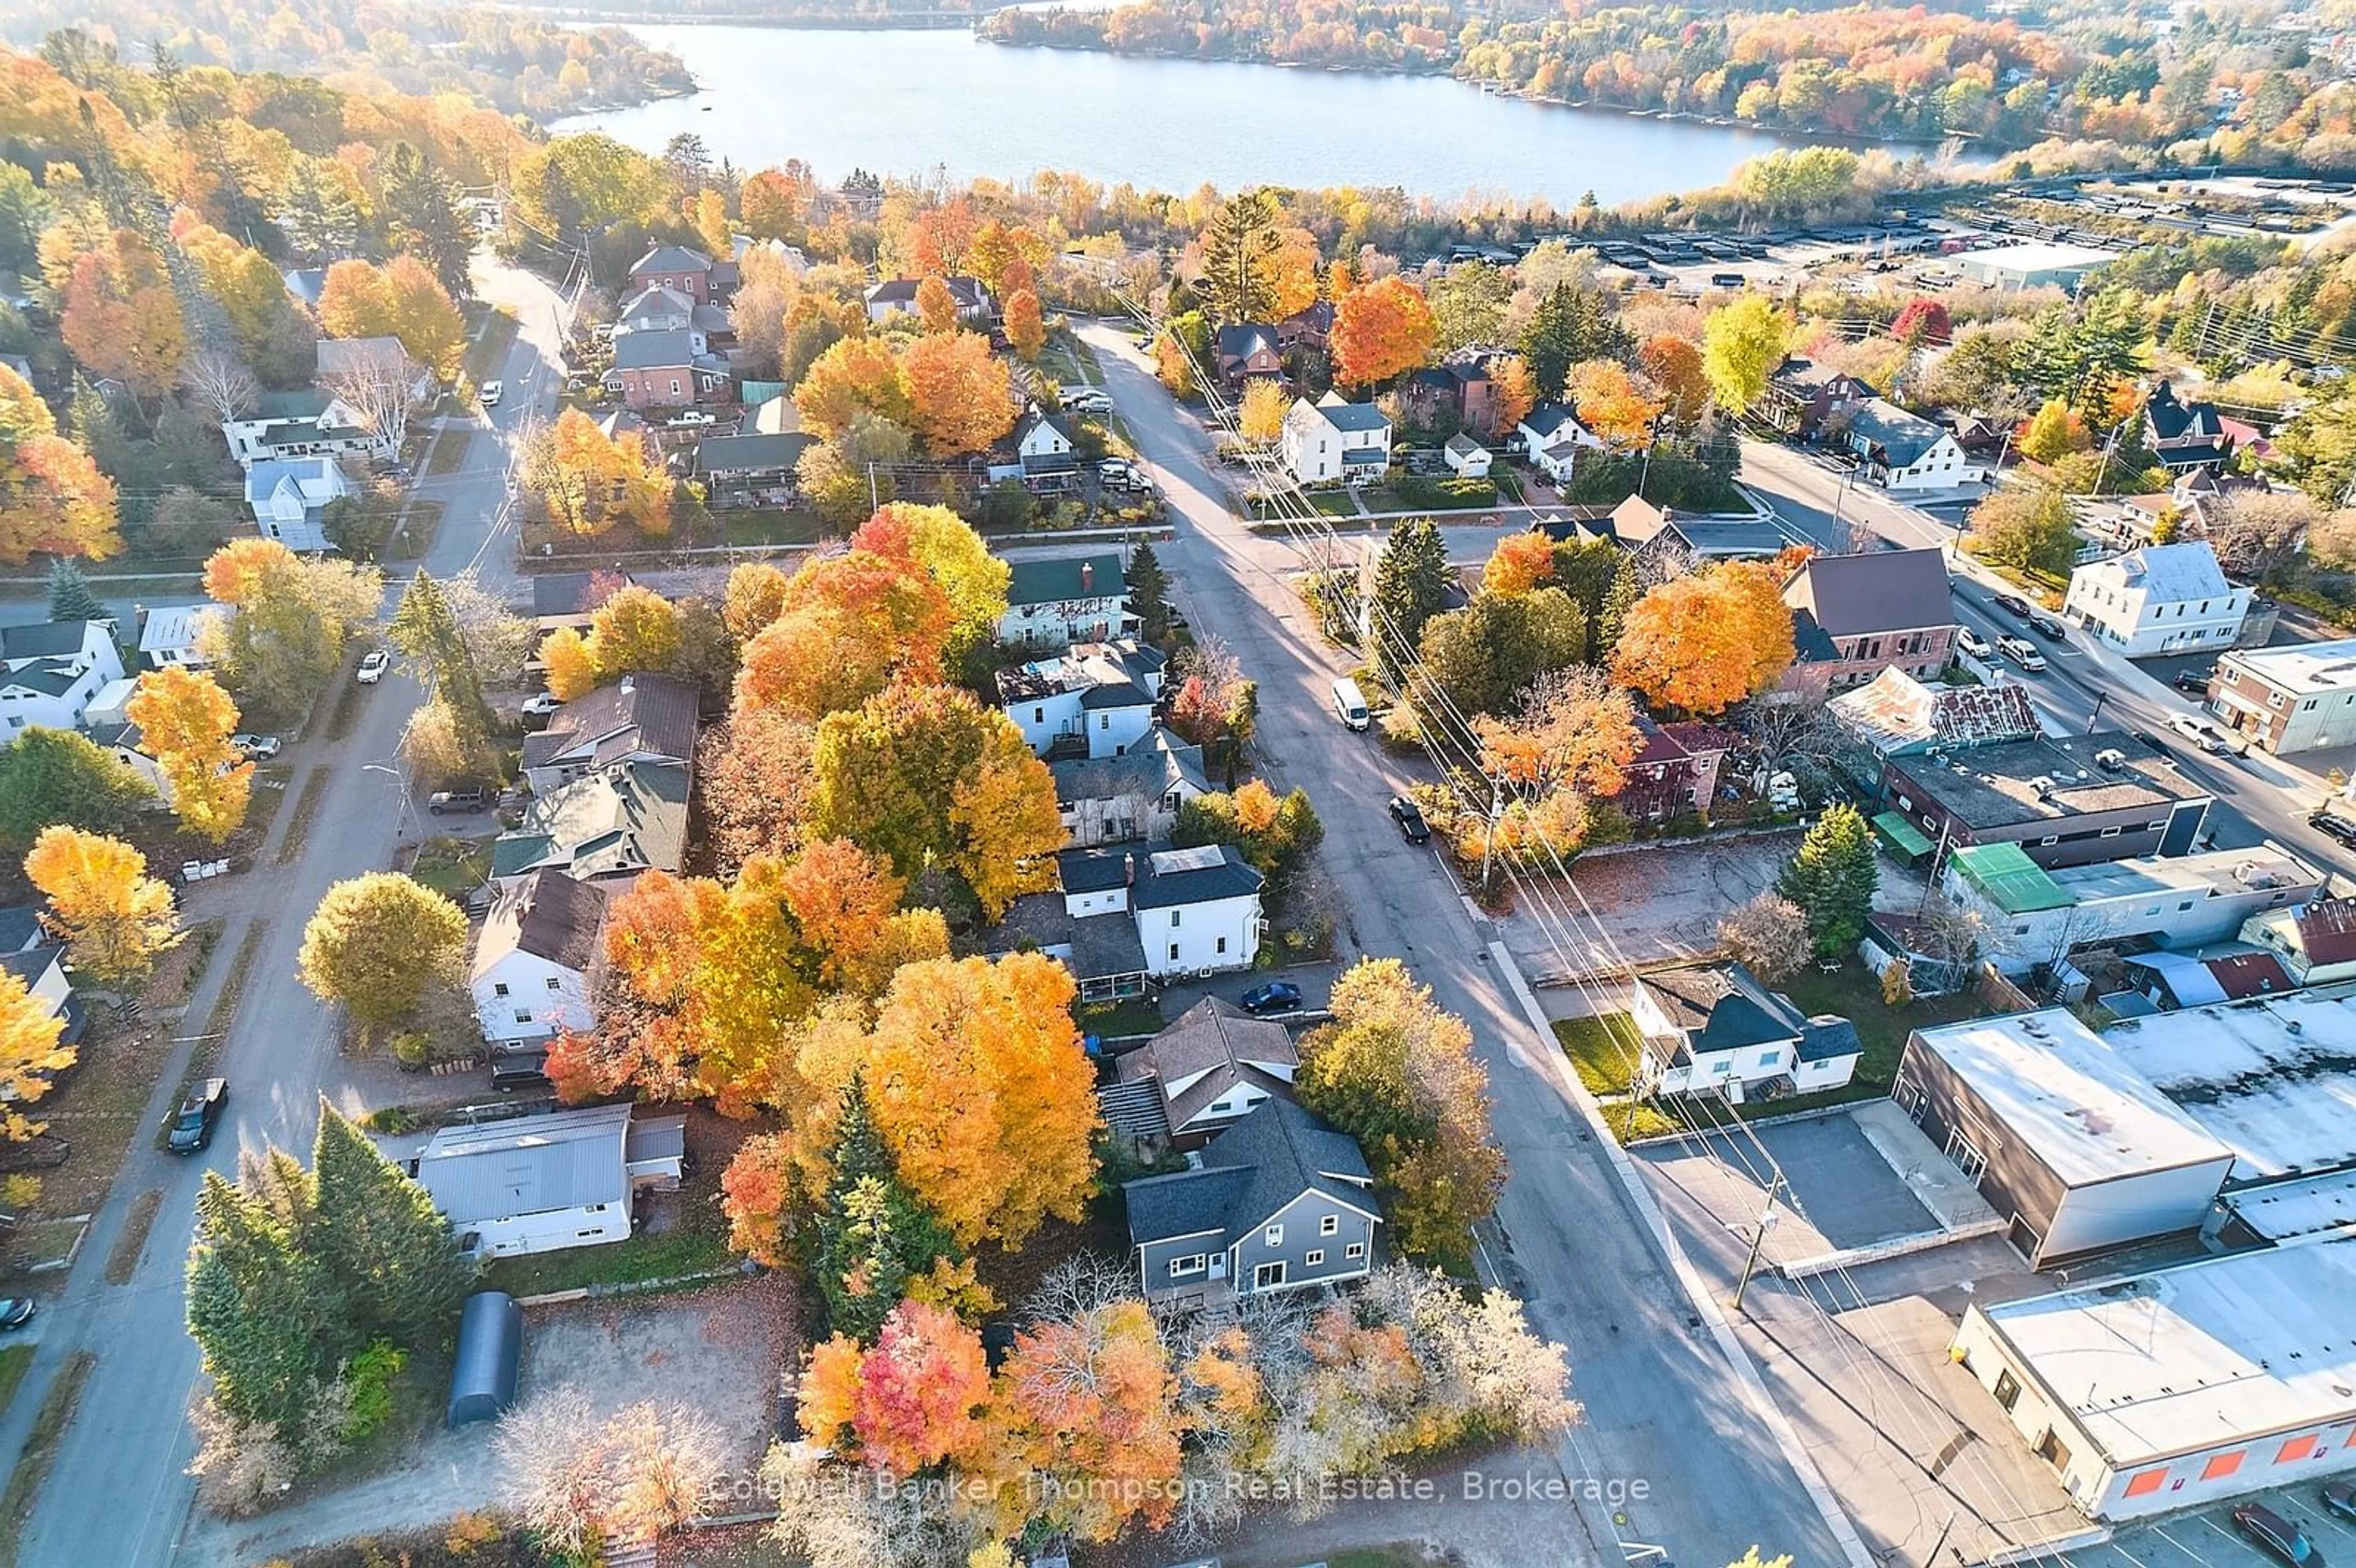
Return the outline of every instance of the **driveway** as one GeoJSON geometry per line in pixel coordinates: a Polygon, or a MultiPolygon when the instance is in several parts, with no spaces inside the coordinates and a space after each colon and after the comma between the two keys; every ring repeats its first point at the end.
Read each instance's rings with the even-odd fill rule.
{"type": "Polygon", "coordinates": [[[1322,859],[1338,893],[1344,954],[1402,957],[1444,1008],[1466,1019],[1490,1075],[1494,1133],[1510,1163],[1489,1263],[1522,1294],[1534,1328],[1571,1349],[1574,1391],[1587,1415],[1552,1456],[1571,1480],[1646,1484],[1643,1500],[1557,1511],[1533,1540],[1575,1562],[1620,1540],[1664,1543],[1676,1561],[1702,1565],[1734,1561],[1755,1541],[1810,1564],[1836,1564],[1843,1555],[1729,1362],[1692,1318],[1679,1284],[1550,1064],[1558,1054],[1536,1039],[1488,959],[1494,929],[1474,916],[1430,848],[1404,845],[1383,810],[1387,798],[1431,775],[1333,720],[1326,696],[1353,661],[1326,645],[1286,578],[1301,564],[1283,541],[1252,535],[1231,517],[1201,428],[1177,411],[1121,330],[1093,325],[1080,328],[1105,365],[1107,386],[1172,507],[1174,537],[1160,554],[1191,624],[1226,638],[1259,687],[1258,758],[1274,788],[1305,787],[1327,828],[1322,859]]]}
{"type": "MultiPolygon", "coordinates": [[[[25,1528],[20,1559],[27,1563],[84,1562],[138,1568],[166,1562],[192,1513],[191,1435],[181,1415],[200,1383],[199,1354],[184,1328],[183,1283],[196,1192],[207,1170],[233,1176],[241,1157],[273,1145],[308,1154],[323,1096],[356,1116],[384,1102],[380,1064],[345,1060],[331,1016],[294,976],[303,924],[331,882],[392,864],[401,839],[416,835],[416,813],[401,814],[398,780],[366,764],[389,762],[422,690],[398,673],[367,693],[348,736],[331,743],[317,734],[289,748],[291,803],[317,772],[327,773],[307,838],[287,865],[274,861],[294,813],[283,809],[255,871],[204,889],[195,912],[224,920],[223,934],[185,1016],[204,1020],[250,939],[252,965],[218,1061],[234,1087],[221,1133],[208,1154],[177,1161],[135,1139],[115,1187],[85,1240],[84,1260],[108,1258],[135,1194],[160,1188],[164,1201],[131,1281],[114,1286],[87,1260],[48,1304],[47,1327],[33,1363],[0,1424],[0,1458],[13,1464],[58,1369],[80,1348],[97,1354],[75,1417],[59,1439],[54,1468],[25,1528]]],[[[521,327],[500,371],[510,391],[487,432],[476,432],[460,476],[439,484],[446,515],[426,565],[438,575],[477,562],[493,590],[509,592],[514,575],[506,530],[506,453],[516,425],[561,382],[557,297],[541,280],[478,255],[478,293],[517,310],[521,327]]],[[[147,1115],[161,1121],[194,1040],[172,1040],[147,1115]]]]}
{"type": "MultiPolygon", "coordinates": [[[[2234,1527],[2229,1517],[2233,1503],[2227,1503],[2144,1522],[2120,1526],[2110,1543],[2070,1552],[2061,1561],[2069,1568],[2280,1568],[2278,1560],[2262,1552],[2234,1527]]],[[[2327,1512],[2318,1501],[2319,1485],[2278,1488],[2239,1500],[2263,1503],[2306,1531],[2323,1563],[2356,1562],[2356,1527],[2327,1512]]]]}
{"type": "MultiPolygon", "coordinates": [[[[584,1389],[599,1416],[640,1403],[689,1405],[708,1414],[733,1445],[729,1476],[750,1494],[753,1475],[774,1431],[789,1284],[780,1275],[680,1296],[626,1304],[585,1303],[527,1310],[520,1403],[569,1384],[584,1389]]],[[[198,1516],[175,1562],[197,1568],[231,1568],[316,1543],[421,1528],[497,1503],[505,1477],[495,1450],[496,1423],[482,1423],[452,1432],[433,1427],[398,1467],[350,1486],[315,1491],[293,1505],[247,1521],[220,1521],[198,1516]]]]}
{"type": "MultiPolygon", "coordinates": [[[[1701,843],[1580,856],[1571,867],[1571,879],[1614,939],[1616,953],[1583,950],[1572,972],[1581,975],[1618,974],[1622,957],[1640,969],[1712,954],[1719,950],[1718,924],[1724,916],[1772,884],[1797,844],[1796,832],[1741,836],[1701,843]]],[[[1555,942],[1558,928],[1524,908],[1498,923],[1507,946],[1535,983],[1569,977],[1555,942]]]]}

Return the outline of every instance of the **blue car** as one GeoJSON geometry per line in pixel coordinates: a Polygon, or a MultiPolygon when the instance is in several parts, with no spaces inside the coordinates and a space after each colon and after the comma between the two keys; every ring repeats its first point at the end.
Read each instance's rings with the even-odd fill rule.
{"type": "Polygon", "coordinates": [[[1288,982],[1275,981],[1263,984],[1246,992],[1240,999],[1240,1006],[1248,1013],[1258,1016],[1298,1010],[1302,1005],[1302,994],[1299,987],[1288,982]]]}

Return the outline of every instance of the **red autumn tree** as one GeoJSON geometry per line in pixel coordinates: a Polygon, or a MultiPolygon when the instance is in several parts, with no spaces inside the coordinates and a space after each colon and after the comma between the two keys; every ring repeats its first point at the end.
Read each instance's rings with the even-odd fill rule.
{"type": "Polygon", "coordinates": [[[1338,304],[1329,340],[1336,380],[1358,388],[1385,382],[1429,362],[1438,341],[1438,325],[1422,292],[1402,278],[1392,276],[1352,289],[1338,304]]]}
{"type": "Polygon", "coordinates": [[[886,1317],[874,1346],[864,1349],[840,1334],[814,1349],[801,1382],[798,1413],[806,1432],[821,1441],[839,1441],[846,1429],[855,1439],[860,1456],[870,1465],[902,1478],[975,1449],[984,1433],[980,1415],[990,1398],[991,1383],[980,1336],[944,1307],[905,1300],[886,1317]]]}

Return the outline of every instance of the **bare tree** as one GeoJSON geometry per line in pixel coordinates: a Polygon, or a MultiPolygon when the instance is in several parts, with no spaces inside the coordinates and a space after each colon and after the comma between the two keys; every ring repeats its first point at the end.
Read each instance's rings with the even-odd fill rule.
{"type": "Polygon", "coordinates": [[[1918,955],[1942,967],[1960,984],[1967,979],[1970,965],[1993,949],[1995,940],[1987,919],[1978,911],[1965,906],[1934,889],[1915,919],[1911,944],[1918,955]]]}
{"type": "Polygon", "coordinates": [[[198,1439],[198,1451],[187,1472],[197,1477],[198,1504],[219,1518],[248,1518],[273,1505],[292,1486],[297,1468],[294,1456],[272,1424],[247,1425],[232,1419],[208,1392],[191,1406],[191,1420],[198,1439]]]}
{"type": "Polygon", "coordinates": [[[182,386],[210,411],[217,423],[229,424],[254,407],[261,392],[258,381],[240,358],[227,349],[202,348],[190,357],[182,373],[182,386]]]}
{"type": "Polygon", "coordinates": [[[1729,955],[1745,965],[1761,979],[1772,985],[1799,972],[1810,959],[1813,950],[1804,913],[1790,901],[1767,890],[1729,913],[1719,923],[1719,937],[1729,955]]]}
{"type": "Polygon", "coordinates": [[[943,1507],[922,1487],[879,1486],[872,1474],[831,1462],[803,1443],[773,1446],[760,1469],[763,1487],[779,1509],[770,1537],[786,1551],[819,1568],[965,1568],[977,1541],[973,1510],[943,1507]]]}
{"type": "Polygon", "coordinates": [[[331,368],[319,378],[319,385],[348,406],[374,436],[386,456],[398,452],[405,436],[420,368],[396,343],[389,339],[379,343],[346,342],[331,368]]]}
{"type": "Polygon", "coordinates": [[[709,1414],[682,1403],[661,1409],[643,1402],[598,1421],[586,1395],[577,1385],[564,1384],[509,1412],[500,1422],[494,1446],[505,1469],[503,1494],[534,1536],[559,1556],[578,1557],[609,1540],[646,1539],[684,1522],[709,1494],[727,1459],[726,1445],[709,1414]]]}
{"type": "Polygon", "coordinates": [[[2295,559],[2310,528],[2324,519],[2323,511],[2309,496],[2293,490],[2237,493],[2225,497],[2212,509],[2206,536],[2222,567],[2232,575],[2251,581],[2261,581],[2295,559]]]}
{"type": "Polygon", "coordinates": [[[1821,699],[1805,697],[1785,700],[1755,699],[1744,705],[1739,725],[1757,770],[1752,784],[1753,794],[1763,794],[1774,773],[1787,772],[1822,783],[1828,781],[1836,772],[1845,735],[1821,699]]]}
{"type": "Polygon", "coordinates": [[[1140,1295],[1139,1281],[1127,1261],[1091,1252],[1076,1253],[1049,1270],[1023,1305],[1033,1321],[1070,1321],[1121,1301],[1136,1299],[1140,1295]]]}
{"type": "Polygon", "coordinates": [[[515,611],[507,602],[484,587],[478,575],[472,569],[439,584],[479,677],[488,686],[518,682],[541,635],[533,623],[515,611]]]}

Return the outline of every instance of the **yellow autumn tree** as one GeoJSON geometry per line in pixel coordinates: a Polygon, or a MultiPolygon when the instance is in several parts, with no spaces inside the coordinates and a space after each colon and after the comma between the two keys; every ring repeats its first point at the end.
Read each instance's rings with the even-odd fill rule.
{"type": "Polygon", "coordinates": [[[179,940],[179,927],[169,888],[146,874],[146,859],[136,848],[120,840],[61,824],[43,829],[25,861],[26,875],[48,901],[50,921],[71,943],[75,968],[87,976],[111,987],[134,986],[145,977],[157,956],[179,940]]]}
{"type": "Polygon", "coordinates": [[[1260,444],[1273,443],[1280,434],[1290,404],[1281,382],[1270,377],[1256,377],[1248,383],[1241,402],[1238,418],[1239,432],[1247,441],[1260,444]]]}
{"type": "Polygon", "coordinates": [[[170,667],[143,674],[125,709],[126,718],[140,730],[145,746],[156,762],[170,789],[172,808],[186,829],[215,843],[224,841],[243,823],[249,806],[253,767],[230,742],[241,717],[237,704],[209,673],[170,667]]]}
{"type": "Polygon", "coordinates": [[[19,1142],[37,1135],[46,1125],[27,1118],[22,1108],[46,1095],[55,1077],[77,1060],[75,1049],[59,1044],[68,1019],[44,998],[33,997],[25,982],[11,971],[0,970],[0,1138],[19,1142]]]}

